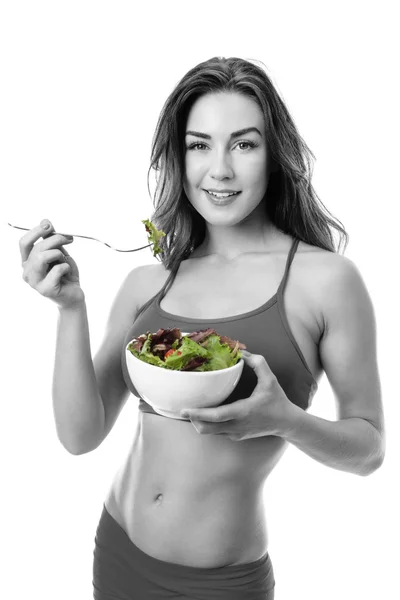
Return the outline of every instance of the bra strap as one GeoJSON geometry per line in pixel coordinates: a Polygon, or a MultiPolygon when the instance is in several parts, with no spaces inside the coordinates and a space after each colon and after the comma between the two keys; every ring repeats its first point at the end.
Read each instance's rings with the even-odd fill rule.
{"type": "Polygon", "coordinates": [[[288,276],[290,266],[293,260],[296,250],[297,252],[298,245],[300,241],[298,238],[295,238],[290,249],[287,260],[284,275],[278,289],[277,294],[280,301],[282,301],[283,294],[286,284],[288,276]]]}

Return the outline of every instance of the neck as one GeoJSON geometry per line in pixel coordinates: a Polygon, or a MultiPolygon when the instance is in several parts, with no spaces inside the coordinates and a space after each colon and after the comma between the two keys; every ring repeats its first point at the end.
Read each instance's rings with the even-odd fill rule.
{"type": "Polygon", "coordinates": [[[269,253],[275,251],[280,248],[286,247],[290,236],[280,231],[272,224],[264,225],[256,231],[233,231],[233,228],[226,228],[225,232],[221,227],[211,231],[207,230],[205,238],[202,244],[192,252],[190,258],[200,258],[211,257],[217,260],[233,261],[244,255],[269,253]]]}

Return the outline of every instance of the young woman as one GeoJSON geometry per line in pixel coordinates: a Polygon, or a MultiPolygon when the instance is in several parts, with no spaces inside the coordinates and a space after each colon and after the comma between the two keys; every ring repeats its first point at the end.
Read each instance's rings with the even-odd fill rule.
{"type": "Polygon", "coordinates": [[[154,138],[151,165],[158,172],[155,211],[150,220],[165,233],[160,264],[137,267],[128,274],[115,298],[101,346],[92,362],[84,291],[80,288],[78,266],[62,245],[72,242],[40,225],[22,237],[20,243],[25,281],[58,305],[59,313],[53,392],[56,425],[60,442],[74,455],[95,450],[110,432],[130,392],[138,396],[127,374],[124,349],[129,341],[144,332],[176,327],[189,332],[210,328],[246,345],[243,375],[231,396],[218,408],[189,410],[189,416],[178,419],[161,417],[140,398],[137,427],[128,456],[117,473],[106,498],[95,537],[93,583],[95,600],[170,598],[190,599],[271,600],[274,596],[274,574],[269,552],[263,492],[265,481],[291,443],[326,466],[365,476],[380,467],[384,454],[384,428],[376,350],[375,317],[369,294],[355,265],[336,250],[331,230],[335,228],[347,247],[348,234],[323,207],[311,185],[310,152],[267,74],[258,65],[236,58],[213,58],[195,67],[185,75],[168,98],[161,113],[154,138]],[[306,413],[325,371],[337,400],[337,421],[332,422],[306,413]]]}

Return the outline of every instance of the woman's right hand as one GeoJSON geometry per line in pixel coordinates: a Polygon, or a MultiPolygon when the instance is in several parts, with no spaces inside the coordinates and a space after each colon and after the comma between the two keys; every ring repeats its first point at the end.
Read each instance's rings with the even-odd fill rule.
{"type": "Polygon", "coordinates": [[[72,243],[73,239],[60,234],[52,234],[53,226],[49,221],[43,220],[40,225],[30,230],[21,238],[19,242],[23,271],[23,280],[42,295],[52,300],[61,308],[72,308],[84,302],[85,295],[79,284],[79,272],[76,263],[62,245],[72,243]],[[41,236],[44,240],[34,244],[41,236]],[[44,228],[46,222],[50,224],[49,228],[44,228]]]}

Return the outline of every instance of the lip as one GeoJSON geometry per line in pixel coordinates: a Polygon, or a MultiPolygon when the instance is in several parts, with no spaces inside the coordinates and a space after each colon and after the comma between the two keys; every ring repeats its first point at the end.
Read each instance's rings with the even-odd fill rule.
{"type": "Polygon", "coordinates": [[[225,189],[207,188],[209,189],[204,189],[204,191],[209,191],[219,193],[238,193],[241,191],[237,190],[229,189],[225,189]]]}
{"type": "Polygon", "coordinates": [[[241,192],[237,192],[235,196],[232,196],[225,199],[219,200],[210,194],[209,194],[207,190],[204,190],[211,202],[216,206],[224,206],[233,203],[237,197],[241,192]]]}

